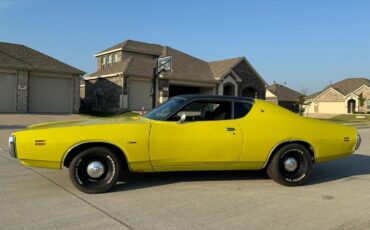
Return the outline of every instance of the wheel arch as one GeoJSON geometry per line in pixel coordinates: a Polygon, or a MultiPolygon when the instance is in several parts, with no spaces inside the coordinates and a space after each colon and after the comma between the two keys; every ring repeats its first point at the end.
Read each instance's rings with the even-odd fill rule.
{"type": "Polygon", "coordinates": [[[267,160],[264,166],[265,169],[269,164],[276,153],[283,147],[289,144],[296,143],[296,144],[300,144],[305,147],[306,147],[309,152],[310,153],[312,158],[312,162],[314,163],[317,158],[316,150],[314,146],[309,142],[304,140],[287,140],[283,141],[274,146],[270,152],[267,160]]]}
{"type": "Polygon", "coordinates": [[[81,152],[92,147],[98,147],[96,146],[109,148],[115,154],[119,161],[122,167],[122,170],[129,170],[128,158],[127,157],[125,153],[121,148],[114,144],[108,142],[100,141],[93,141],[89,142],[85,142],[75,145],[68,150],[64,156],[63,160],[62,161],[62,167],[64,167],[68,168],[70,164],[74,157],[75,157],[81,152]]]}

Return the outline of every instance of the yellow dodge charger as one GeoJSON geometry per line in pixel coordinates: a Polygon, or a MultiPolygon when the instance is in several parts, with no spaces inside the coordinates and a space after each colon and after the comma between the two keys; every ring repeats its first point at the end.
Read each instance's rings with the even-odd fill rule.
{"type": "Polygon", "coordinates": [[[255,170],[266,169],[269,176],[278,183],[289,186],[301,185],[309,178],[313,163],[323,162],[351,154],[359,147],[361,140],[355,128],[324,121],[302,117],[272,103],[256,99],[224,96],[186,95],[174,97],[150,112],[144,117],[118,118],[46,123],[31,126],[24,130],[12,134],[9,140],[9,154],[19,159],[23,165],[55,169],[69,168],[70,178],[75,186],[80,190],[87,193],[98,193],[107,191],[115,184],[120,172],[153,172],[207,170],[255,170]]]}

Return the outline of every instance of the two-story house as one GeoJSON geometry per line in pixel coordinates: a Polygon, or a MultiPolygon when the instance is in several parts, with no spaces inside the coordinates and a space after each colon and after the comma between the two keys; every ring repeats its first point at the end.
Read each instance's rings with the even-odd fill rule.
{"type": "Polygon", "coordinates": [[[113,111],[128,110],[135,111],[152,109],[153,95],[156,95],[155,104],[157,105],[165,101],[170,97],[182,94],[213,94],[243,96],[255,97],[264,99],[266,83],[245,57],[241,57],[218,61],[208,62],[192,56],[170,47],[160,45],[128,40],[101,51],[95,55],[97,62],[97,71],[85,77],[85,82],[81,84],[83,88],[80,92],[85,92],[85,99],[86,103],[91,110],[100,111],[113,111]],[[156,67],[157,57],[172,56],[172,70],[161,74],[156,81],[156,89],[153,89],[154,69],[156,67]]]}

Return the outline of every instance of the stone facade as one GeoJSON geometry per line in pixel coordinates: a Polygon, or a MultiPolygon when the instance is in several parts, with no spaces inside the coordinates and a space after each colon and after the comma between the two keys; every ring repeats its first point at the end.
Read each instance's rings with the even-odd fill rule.
{"type": "Polygon", "coordinates": [[[92,79],[85,82],[86,100],[88,103],[88,109],[95,111],[100,111],[113,112],[120,111],[122,108],[121,103],[122,105],[121,99],[124,92],[123,87],[123,76],[115,76],[111,77],[92,79]]]}
{"type": "MultiPolygon", "coordinates": [[[[28,113],[29,91],[29,80],[30,72],[27,70],[18,69],[16,70],[7,69],[3,69],[0,71],[13,74],[16,79],[16,113],[28,113]]],[[[80,75],[69,75],[67,74],[63,76],[68,76],[73,77],[72,84],[73,89],[72,90],[73,95],[72,102],[73,106],[72,111],[74,113],[78,113],[80,106],[80,75]]],[[[48,76],[48,74],[53,75],[53,73],[39,72],[38,73],[43,75],[48,76]]]]}
{"type": "Polygon", "coordinates": [[[230,96],[238,96],[238,84],[236,80],[230,75],[228,75],[228,76],[224,78],[220,84],[218,86],[218,94],[221,95],[226,95],[226,91],[225,93],[224,90],[225,86],[229,86],[232,92],[232,95],[230,96]]]}
{"type": "Polygon", "coordinates": [[[330,89],[326,91],[326,92],[316,99],[316,101],[323,102],[343,102],[345,100],[344,97],[344,96],[334,89],[330,88],[330,89]]]}
{"type": "Polygon", "coordinates": [[[73,78],[73,83],[72,81],[73,87],[72,85],[73,89],[73,113],[79,113],[80,105],[80,77],[78,75],[74,75],[73,78]]]}
{"type": "Polygon", "coordinates": [[[27,104],[28,100],[28,71],[24,70],[18,70],[17,73],[17,96],[16,111],[19,112],[23,113],[27,112],[28,108],[27,104]]]}
{"type": "Polygon", "coordinates": [[[242,81],[238,84],[238,95],[241,96],[247,96],[243,94],[245,94],[245,90],[250,89],[254,89],[256,93],[256,97],[260,99],[265,99],[265,94],[266,90],[264,82],[260,79],[257,75],[248,65],[248,64],[243,61],[238,64],[238,65],[234,67],[233,71],[240,77],[242,81]]]}
{"type": "Polygon", "coordinates": [[[362,86],[364,87],[361,87],[353,93],[355,93],[358,97],[361,93],[364,100],[365,98],[363,106],[360,106],[359,104],[358,108],[360,112],[370,112],[370,108],[368,106],[370,103],[370,87],[366,86],[362,86]]]}

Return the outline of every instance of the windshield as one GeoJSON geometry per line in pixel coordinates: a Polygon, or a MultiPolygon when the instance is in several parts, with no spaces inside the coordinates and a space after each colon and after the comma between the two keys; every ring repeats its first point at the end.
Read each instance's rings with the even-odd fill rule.
{"type": "Polygon", "coordinates": [[[169,115],[178,110],[184,104],[186,100],[182,98],[172,98],[163,104],[156,108],[155,108],[146,115],[145,116],[146,118],[154,120],[163,120],[169,115]]]}

